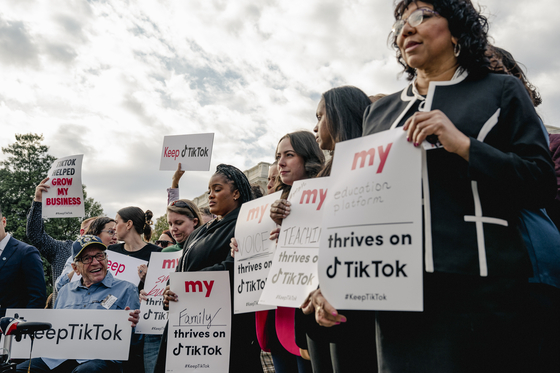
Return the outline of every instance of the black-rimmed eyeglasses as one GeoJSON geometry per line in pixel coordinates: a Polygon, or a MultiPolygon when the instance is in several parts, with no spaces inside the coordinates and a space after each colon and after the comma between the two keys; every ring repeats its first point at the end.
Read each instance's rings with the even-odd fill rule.
{"type": "Polygon", "coordinates": [[[88,264],[92,263],[94,257],[98,262],[100,262],[106,259],[107,255],[104,251],[93,256],[87,256],[75,259],[76,262],[81,262],[84,264],[88,264]]]}

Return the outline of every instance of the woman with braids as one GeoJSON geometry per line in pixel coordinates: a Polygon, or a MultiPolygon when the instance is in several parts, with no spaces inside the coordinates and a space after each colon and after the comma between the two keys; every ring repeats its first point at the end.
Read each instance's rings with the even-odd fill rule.
{"type": "MultiPolygon", "coordinates": [[[[512,76],[490,73],[487,56],[487,19],[474,8],[470,0],[401,0],[396,5],[392,39],[398,60],[411,82],[404,90],[383,98],[369,106],[364,115],[363,136],[401,126],[412,146],[421,146],[427,141],[423,162],[422,178],[424,243],[423,312],[379,311],[375,313],[378,366],[382,372],[533,372],[534,347],[528,343],[525,318],[528,298],[527,280],[531,273],[531,264],[518,227],[518,216],[521,209],[543,207],[555,194],[554,171],[539,119],[522,83],[512,76]]],[[[334,325],[345,317],[333,308],[323,296],[312,298],[308,311],[313,312],[320,325],[334,325]]]]}
{"type": "MultiPolygon", "coordinates": [[[[234,235],[235,227],[240,208],[243,203],[253,199],[250,183],[244,173],[232,165],[219,164],[207,187],[210,212],[218,217],[193,231],[183,245],[183,255],[177,267],[176,272],[199,271],[213,271],[228,270],[233,283],[233,267],[234,261],[230,254],[229,245],[231,239],[234,235]]],[[[229,372],[262,372],[260,361],[260,350],[256,341],[253,313],[232,315],[230,366],[229,372]]],[[[156,372],[163,371],[165,354],[166,336],[164,331],[164,340],[161,345],[156,372]]],[[[170,301],[177,301],[177,295],[169,290],[169,285],[164,292],[164,307],[168,307],[170,301]]]]}

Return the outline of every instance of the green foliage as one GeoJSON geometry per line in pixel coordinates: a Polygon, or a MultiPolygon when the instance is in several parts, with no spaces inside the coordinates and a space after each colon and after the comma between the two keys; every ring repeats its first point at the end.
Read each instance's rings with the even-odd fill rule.
{"type": "Polygon", "coordinates": [[[42,135],[32,134],[15,134],[16,142],[2,149],[3,153],[9,155],[7,159],[0,163],[0,203],[4,215],[7,219],[6,231],[11,232],[14,238],[25,241],[26,216],[35,192],[35,187],[46,175],[51,165],[57,158],[48,154],[48,146],[40,144],[44,139],[42,135]]]}
{"type": "Polygon", "coordinates": [[[164,231],[169,229],[168,223],[167,220],[167,214],[165,214],[157,219],[154,227],[154,231],[152,235],[152,241],[154,242],[159,239],[159,238],[163,232],[164,231]]]}
{"type": "MultiPolygon", "coordinates": [[[[0,204],[3,214],[7,220],[6,231],[11,233],[14,238],[26,242],[26,228],[27,214],[35,194],[35,188],[47,175],[49,168],[57,158],[48,154],[48,146],[40,144],[44,140],[43,135],[33,134],[15,134],[16,141],[1,150],[8,157],[0,163],[0,204]]],[[[57,218],[44,220],[45,232],[55,239],[60,240],[75,240],[79,234],[81,218],[57,218]]],[[[87,198],[86,188],[83,184],[84,202],[86,218],[103,215],[102,206],[92,198],[87,198]]],[[[52,290],[51,267],[49,263],[43,259],[48,293],[52,290]]]]}

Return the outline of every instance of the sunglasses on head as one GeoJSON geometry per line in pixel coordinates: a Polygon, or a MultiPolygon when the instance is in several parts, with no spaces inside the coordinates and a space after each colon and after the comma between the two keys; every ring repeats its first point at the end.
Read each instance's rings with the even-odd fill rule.
{"type": "Polygon", "coordinates": [[[157,245],[164,248],[168,247],[168,246],[173,244],[172,242],[165,240],[156,240],[155,243],[157,245]]]}
{"type": "Polygon", "coordinates": [[[173,202],[168,206],[175,206],[181,208],[186,208],[193,214],[193,218],[196,218],[197,216],[197,215],[189,205],[185,202],[181,200],[178,200],[173,202]]]}

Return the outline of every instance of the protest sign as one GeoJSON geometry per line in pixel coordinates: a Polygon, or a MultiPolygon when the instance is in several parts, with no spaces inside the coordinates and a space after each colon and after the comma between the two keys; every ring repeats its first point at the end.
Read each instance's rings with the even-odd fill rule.
{"type": "Polygon", "coordinates": [[[84,200],[82,186],[82,167],[83,155],[76,155],[57,159],[53,164],[48,172],[49,179],[46,184],[52,187],[48,191],[43,194],[42,213],[42,218],[58,218],[81,217],[85,216],[84,200]]]}
{"type": "Polygon", "coordinates": [[[174,252],[154,252],[151,254],[149,268],[146,276],[144,288],[147,294],[147,300],[142,301],[140,309],[140,319],[135,331],[140,334],[162,334],[166,323],[168,319],[168,312],[163,310],[163,294],[169,278],[169,273],[174,272],[182,254],[182,250],[174,252]]]}
{"type": "Polygon", "coordinates": [[[178,297],[178,302],[170,302],[166,367],[166,372],[198,372],[203,371],[209,373],[228,372],[229,368],[230,343],[231,339],[231,306],[229,276],[228,271],[214,271],[212,272],[176,272],[170,274],[170,288],[178,297]]]}
{"type": "Polygon", "coordinates": [[[281,192],[277,192],[243,204],[240,210],[236,224],[235,233],[239,251],[235,254],[234,275],[234,314],[272,309],[276,307],[257,304],[266,282],[274,254],[276,243],[269,239],[271,231],[276,228],[276,224],[270,217],[270,207],[281,196],[281,192]]]}
{"type": "Polygon", "coordinates": [[[149,262],[139,259],[116,252],[109,250],[106,251],[108,258],[108,271],[111,272],[114,277],[121,280],[128,281],[132,283],[137,286],[140,282],[140,278],[138,274],[138,266],[145,264],[149,262]]]}
{"type": "MultiPolygon", "coordinates": [[[[116,360],[128,360],[128,356],[131,338],[131,323],[128,319],[130,311],[120,310],[103,310],[57,309],[7,309],[6,316],[17,318],[22,318],[26,321],[43,322],[51,323],[53,328],[43,331],[35,332],[35,339],[33,344],[32,357],[45,357],[59,359],[93,359],[116,360]]],[[[12,359],[29,359],[31,343],[29,336],[23,336],[19,343],[14,338],[12,348],[12,359]]]]}
{"type": "Polygon", "coordinates": [[[406,139],[406,133],[400,128],[336,144],[329,191],[323,209],[323,231],[321,237],[319,261],[319,278],[323,295],[336,309],[423,311],[422,280],[422,229],[421,162],[422,150],[411,145],[406,139]]]}
{"type": "Polygon", "coordinates": [[[316,289],[318,285],[318,279],[317,266],[320,240],[322,229],[322,210],[327,194],[330,178],[316,178],[296,181],[293,185],[288,198],[291,204],[290,214],[283,220],[274,257],[265,287],[260,298],[259,304],[265,304],[288,307],[299,307],[311,291],[316,289]]]}
{"type": "Polygon", "coordinates": [[[160,164],[160,170],[169,170],[176,171],[178,163],[181,163],[181,169],[184,171],[208,171],[210,167],[214,135],[212,132],[205,134],[195,134],[185,135],[165,136],[162,148],[162,152],[160,164]]]}

